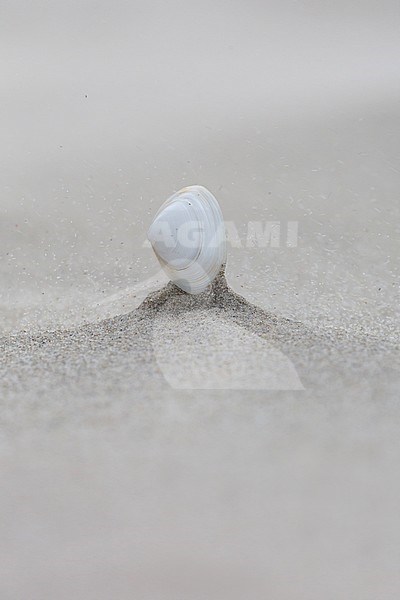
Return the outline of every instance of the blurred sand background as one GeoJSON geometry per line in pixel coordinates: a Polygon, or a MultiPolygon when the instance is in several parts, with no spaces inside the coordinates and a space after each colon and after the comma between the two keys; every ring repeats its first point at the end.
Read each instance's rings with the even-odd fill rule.
{"type": "Polygon", "coordinates": [[[400,65],[399,10],[396,2],[118,2],[3,2],[0,8],[0,165],[0,557],[0,599],[152,600],[317,599],[397,600],[400,591],[399,370],[400,65]],[[198,182],[216,194],[226,219],[234,222],[243,241],[248,221],[280,221],[283,236],[279,248],[228,247],[227,287],[222,279],[196,300],[166,284],[151,250],[144,245],[146,229],[162,201],[177,189],[198,182]],[[287,248],[284,233],[287,222],[298,221],[298,246],[287,248]]]}

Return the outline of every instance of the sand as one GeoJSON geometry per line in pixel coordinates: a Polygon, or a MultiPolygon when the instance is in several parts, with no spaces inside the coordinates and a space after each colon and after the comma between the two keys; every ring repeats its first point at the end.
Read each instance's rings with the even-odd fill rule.
{"type": "Polygon", "coordinates": [[[2,521],[0,578],[3,598],[62,599],[153,598],[263,598],[266,590],[277,598],[318,597],[325,596],[327,580],[333,597],[394,598],[400,582],[396,560],[399,531],[397,465],[400,457],[398,396],[400,381],[398,343],[361,332],[356,335],[337,328],[313,328],[262,310],[231,291],[223,274],[202,294],[193,298],[170,284],[149,295],[138,308],[126,314],[74,329],[3,337],[1,341],[2,521]]]}
{"type": "Polygon", "coordinates": [[[1,15],[0,274],[0,600],[399,600],[400,446],[399,146],[400,116],[398,100],[399,65],[398,2],[343,2],[159,2],[33,3],[22,0],[5,5],[1,15]],[[146,241],[147,228],[161,203],[177,189],[192,184],[205,185],[216,195],[231,231],[226,272],[200,297],[187,296],[167,281],[146,241]],[[279,245],[258,246],[246,243],[249,223],[279,222],[279,245]],[[288,244],[289,222],[298,224],[297,245],[288,244]]]}

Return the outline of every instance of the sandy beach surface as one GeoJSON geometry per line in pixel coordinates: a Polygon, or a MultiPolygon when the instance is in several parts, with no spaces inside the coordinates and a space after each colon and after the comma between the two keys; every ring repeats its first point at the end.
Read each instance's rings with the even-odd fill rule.
{"type": "Polygon", "coordinates": [[[400,591],[400,482],[399,239],[400,129],[397,3],[313,3],[161,3],[138,4],[116,1],[48,7],[21,2],[5,9],[1,24],[2,61],[0,236],[0,600],[398,600],[400,591]],[[161,203],[175,190],[189,184],[205,184],[218,198],[229,230],[227,270],[202,295],[189,296],[167,281],[146,241],[146,230],[161,203]],[[278,223],[279,241],[263,245],[248,242],[249,223],[278,223]],[[290,222],[298,227],[295,243],[290,243],[290,222]]]}
{"type": "Polygon", "coordinates": [[[399,581],[397,564],[399,533],[397,468],[399,455],[399,342],[362,331],[349,333],[344,329],[308,326],[257,308],[229,289],[222,275],[212,288],[193,298],[171,284],[149,295],[139,308],[127,314],[70,330],[16,335],[2,339],[0,368],[2,397],[2,548],[1,579],[4,598],[131,598],[225,598],[263,597],[265,591],[278,598],[324,596],[328,581],[331,597],[396,597],[399,581]]]}

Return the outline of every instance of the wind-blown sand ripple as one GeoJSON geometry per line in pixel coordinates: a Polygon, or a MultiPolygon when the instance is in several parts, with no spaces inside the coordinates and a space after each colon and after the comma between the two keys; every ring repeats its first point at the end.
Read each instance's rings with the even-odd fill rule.
{"type": "Polygon", "coordinates": [[[104,426],[127,425],[134,406],[146,402],[164,402],[180,394],[193,398],[221,398],[221,390],[230,390],[230,397],[263,398],[267,401],[273,391],[279,391],[300,401],[307,397],[331,397],[335,391],[340,397],[348,384],[362,397],[393,396],[399,379],[397,345],[364,333],[350,337],[345,331],[324,328],[314,329],[260,309],[232,291],[222,274],[202,295],[190,296],[170,283],[160,290],[149,295],[139,308],[127,314],[67,331],[44,332],[33,336],[26,333],[2,338],[0,363],[3,431],[16,431],[29,421],[41,426],[65,426],[88,423],[104,426]]]}

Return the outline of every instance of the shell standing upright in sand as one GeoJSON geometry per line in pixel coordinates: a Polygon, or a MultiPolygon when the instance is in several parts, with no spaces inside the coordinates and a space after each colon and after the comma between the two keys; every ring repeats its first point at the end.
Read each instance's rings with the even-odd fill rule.
{"type": "Polygon", "coordinates": [[[184,188],[169,198],[161,207],[157,213],[148,231],[147,236],[162,267],[172,281],[183,290],[191,294],[200,294],[214,279],[226,262],[226,244],[224,223],[221,210],[217,201],[211,192],[202,186],[197,185],[184,188]]]}

